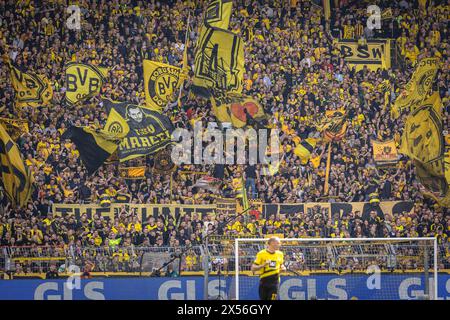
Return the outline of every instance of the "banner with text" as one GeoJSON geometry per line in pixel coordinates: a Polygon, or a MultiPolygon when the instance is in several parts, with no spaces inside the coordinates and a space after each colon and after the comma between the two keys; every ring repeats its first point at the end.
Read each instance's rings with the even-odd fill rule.
{"type": "MultiPolygon", "coordinates": [[[[74,215],[77,220],[82,214],[86,214],[89,219],[94,215],[102,216],[106,218],[111,219],[120,213],[123,207],[128,211],[135,211],[141,219],[141,221],[145,221],[152,216],[156,218],[161,215],[166,218],[173,217],[176,221],[181,217],[187,214],[191,216],[198,213],[199,218],[209,215],[216,216],[216,204],[204,205],[161,204],[113,204],[109,207],[102,207],[96,204],[54,204],[52,208],[53,214],[59,216],[74,215]]],[[[302,212],[313,213],[320,213],[324,211],[330,217],[340,218],[345,214],[358,211],[362,213],[369,209],[371,205],[365,202],[354,202],[342,203],[339,202],[335,203],[302,203],[280,204],[258,204],[255,209],[261,212],[260,218],[268,218],[273,214],[276,216],[282,214],[289,216],[302,212]]],[[[396,213],[409,212],[413,209],[413,202],[409,201],[384,201],[379,204],[384,214],[391,215],[396,213]]]]}
{"type": "Polygon", "coordinates": [[[351,68],[355,66],[357,71],[361,70],[366,65],[370,70],[375,71],[379,68],[386,69],[390,69],[391,67],[390,40],[373,40],[367,41],[367,46],[362,46],[358,44],[358,41],[354,40],[345,40],[341,39],[336,42],[338,48],[344,57],[345,61],[350,64],[351,68]]]}

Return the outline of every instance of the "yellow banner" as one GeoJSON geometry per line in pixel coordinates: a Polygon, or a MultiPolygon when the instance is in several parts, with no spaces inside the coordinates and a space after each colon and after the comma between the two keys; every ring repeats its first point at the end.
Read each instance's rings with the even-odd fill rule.
{"type": "Polygon", "coordinates": [[[168,103],[175,100],[175,94],[180,83],[181,72],[181,68],[158,62],[147,60],[143,60],[144,80],[144,88],[146,100],[146,107],[154,111],[162,112],[168,103]]]}
{"type": "Polygon", "coordinates": [[[374,161],[378,164],[387,164],[396,163],[398,160],[398,154],[395,142],[394,140],[384,141],[385,142],[374,140],[372,140],[373,155],[374,161]]]}
{"type": "Polygon", "coordinates": [[[102,87],[106,80],[105,79],[109,71],[107,68],[100,67],[92,65],[74,62],[68,62],[65,66],[66,99],[71,105],[100,93],[102,87]]]}
{"type": "Polygon", "coordinates": [[[390,40],[373,40],[367,41],[367,47],[359,46],[357,40],[348,40],[342,39],[337,41],[336,42],[338,48],[344,56],[344,60],[352,67],[356,67],[357,72],[360,70],[366,65],[370,70],[375,71],[379,68],[386,69],[391,69],[390,40]]]}
{"type": "Polygon", "coordinates": [[[95,215],[102,216],[109,219],[114,219],[114,216],[119,214],[124,206],[127,211],[136,213],[142,222],[146,222],[148,218],[152,216],[156,218],[162,215],[163,217],[167,218],[171,217],[177,220],[185,215],[193,216],[191,215],[196,214],[201,218],[207,214],[215,215],[216,205],[190,205],[168,204],[163,204],[159,205],[155,204],[120,204],[114,203],[109,207],[102,207],[96,204],[81,205],[77,204],[54,204],[52,207],[53,214],[57,216],[62,216],[73,215],[78,219],[85,213],[90,219],[95,215]]]}

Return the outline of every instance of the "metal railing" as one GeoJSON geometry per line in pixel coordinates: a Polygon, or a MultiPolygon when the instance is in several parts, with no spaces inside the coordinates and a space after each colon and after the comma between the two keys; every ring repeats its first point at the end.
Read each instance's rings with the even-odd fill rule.
{"type": "MultiPolygon", "coordinates": [[[[54,264],[59,273],[67,273],[70,266],[77,266],[80,272],[86,271],[98,273],[132,273],[136,275],[149,275],[160,269],[163,276],[169,268],[179,275],[188,272],[199,272],[204,271],[208,268],[213,271],[219,261],[223,271],[234,272],[234,238],[229,236],[217,236],[205,245],[194,246],[185,251],[185,247],[169,247],[117,246],[113,247],[105,246],[80,247],[76,246],[32,246],[0,247],[0,274],[4,273],[16,275],[46,274],[54,264]]],[[[417,263],[417,257],[422,254],[421,247],[396,246],[385,242],[372,245],[352,244],[350,252],[348,245],[332,244],[311,245],[299,244],[286,244],[283,248],[286,259],[297,265],[300,270],[313,271],[335,270],[346,266],[350,260],[356,257],[362,266],[374,261],[382,263],[387,269],[395,264],[399,270],[408,267],[419,268],[424,266],[417,263]]],[[[263,242],[247,244],[240,253],[243,265],[250,266],[257,252],[265,247],[263,242]]],[[[450,243],[438,245],[438,268],[443,269],[447,266],[450,255],[450,243]]]]}
{"type": "MultiPolygon", "coordinates": [[[[112,273],[121,272],[145,274],[151,273],[164,266],[164,273],[170,264],[164,265],[173,257],[183,251],[184,247],[157,247],[129,246],[125,247],[119,246],[87,246],[83,247],[73,246],[58,247],[46,246],[20,246],[16,247],[0,247],[0,273],[24,274],[47,273],[53,264],[60,273],[68,272],[70,266],[76,266],[81,271],[112,273]]],[[[179,274],[182,271],[201,271],[203,248],[199,246],[193,246],[171,264],[170,268],[179,274]]]]}

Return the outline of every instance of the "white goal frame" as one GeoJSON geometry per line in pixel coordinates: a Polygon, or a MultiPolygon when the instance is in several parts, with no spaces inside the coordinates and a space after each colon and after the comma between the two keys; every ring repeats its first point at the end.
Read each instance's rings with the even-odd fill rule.
{"type": "MultiPolygon", "coordinates": [[[[438,257],[437,259],[438,249],[437,238],[433,237],[416,237],[406,238],[401,238],[279,238],[282,242],[286,241],[307,242],[354,242],[360,242],[381,241],[386,242],[390,240],[394,242],[409,241],[433,241],[433,264],[434,262],[433,271],[434,276],[433,278],[434,286],[433,299],[437,301],[438,293],[438,257]]],[[[236,238],[234,246],[235,270],[235,299],[239,301],[239,250],[238,250],[240,242],[267,242],[270,238],[236,238]]]]}

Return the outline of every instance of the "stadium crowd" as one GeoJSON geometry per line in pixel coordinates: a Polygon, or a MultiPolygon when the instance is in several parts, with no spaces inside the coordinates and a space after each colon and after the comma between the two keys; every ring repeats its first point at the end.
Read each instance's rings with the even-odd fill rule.
{"type": "MultiPolygon", "coordinates": [[[[243,37],[245,45],[245,78],[244,92],[257,98],[269,116],[268,124],[281,130],[282,162],[278,173],[273,176],[260,175],[260,166],[229,165],[218,194],[195,186],[197,176],[179,173],[182,171],[199,171],[214,175],[214,165],[185,165],[177,167],[172,175],[149,170],[153,164],[150,158],[131,160],[127,165],[145,165],[148,169],[144,180],[127,180],[120,177],[117,163],[106,164],[92,176],[88,176],[74,144],[60,137],[69,125],[103,125],[108,117],[97,96],[73,108],[64,102],[64,64],[72,60],[112,68],[102,94],[117,100],[126,100],[144,104],[142,60],[148,59],[181,66],[188,15],[190,19],[188,62],[194,64],[194,50],[205,1],[76,1],[81,8],[81,30],[69,30],[65,23],[67,17],[65,1],[50,1],[44,7],[35,1],[0,1],[0,51],[24,69],[47,75],[54,88],[53,102],[46,107],[16,109],[7,64],[1,64],[0,117],[28,119],[29,133],[23,134],[18,141],[26,163],[32,170],[36,188],[28,207],[20,209],[12,208],[4,195],[0,209],[0,246],[38,245],[115,246],[178,246],[201,243],[207,221],[213,218],[212,228],[220,234],[241,233],[261,234],[280,233],[290,237],[363,237],[438,236],[441,244],[447,243],[450,235],[450,217],[445,208],[439,208],[423,197],[411,163],[406,157],[401,157],[394,168],[380,170],[373,161],[371,139],[399,141],[406,114],[395,120],[391,118],[389,106],[410,78],[414,62],[423,57],[439,56],[443,64],[433,88],[440,93],[444,108],[444,127],[449,128],[450,114],[448,20],[450,9],[449,1],[432,1],[424,8],[421,1],[407,2],[378,1],[382,11],[391,7],[393,18],[383,22],[383,29],[378,33],[366,28],[365,4],[361,1],[339,1],[340,7],[331,9],[331,22],[326,22],[321,8],[311,1],[235,1],[230,29],[243,37]],[[369,193],[378,192],[381,201],[402,200],[416,202],[413,211],[385,217],[381,222],[374,217],[364,220],[355,212],[336,221],[322,214],[301,212],[289,217],[272,217],[256,221],[223,222],[227,217],[187,217],[181,222],[151,218],[145,222],[125,210],[111,222],[99,217],[76,219],[72,216],[58,217],[51,214],[51,203],[98,203],[104,193],[113,201],[118,194],[129,194],[131,203],[153,203],[209,204],[219,196],[232,195],[243,173],[246,179],[250,198],[257,198],[267,203],[338,201],[369,201],[369,193]],[[333,41],[333,37],[354,38],[392,37],[396,40],[404,63],[387,70],[372,71],[366,67],[358,72],[346,63],[333,41]],[[298,142],[318,134],[313,121],[327,110],[344,108],[348,111],[348,127],[345,138],[333,143],[328,199],[324,197],[326,145],[318,143],[307,165],[302,164],[293,151],[298,142]],[[386,104],[382,89],[384,80],[389,80],[391,87],[390,101],[386,104]]],[[[182,109],[167,110],[175,126],[191,128],[194,121],[215,122],[209,102],[186,94],[190,86],[186,83],[182,109]]]]}

